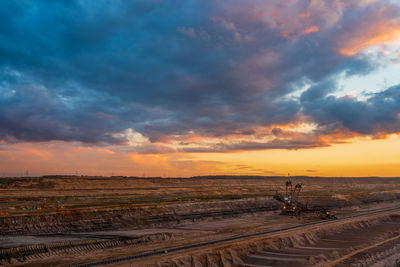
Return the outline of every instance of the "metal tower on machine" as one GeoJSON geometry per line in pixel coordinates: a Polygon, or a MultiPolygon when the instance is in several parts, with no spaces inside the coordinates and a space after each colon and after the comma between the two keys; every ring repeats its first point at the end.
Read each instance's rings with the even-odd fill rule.
{"type": "Polygon", "coordinates": [[[322,219],[335,219],[336,217],[329,212],[327,208],[310,208],[306,205],[300,202],[299,199],[300,193],[303,187],[302,183],[297,183],[293,188],[293,184],[289,174],[288,175],[288,179],[285,184],[285,194],[284,196],[277,191],[273,198],[278,201],[283,203],[281,214],[284,215],[288,215],[299,216],[303,213],[307,212],[308,213],[314,213],[318,215],[322,219]]]}

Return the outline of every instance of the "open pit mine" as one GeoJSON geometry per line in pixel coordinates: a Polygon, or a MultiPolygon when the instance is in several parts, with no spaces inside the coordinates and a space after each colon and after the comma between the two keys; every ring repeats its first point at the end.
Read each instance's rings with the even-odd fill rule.
{"type": "Polygon", "coordinates": [[[0,266],[244,266],[400,266],[400,178],[352,178],[278,177],[228,176],[176,178],[100,177],[76,176],[46,176],[38,177],[0,178],[0,266]]]}

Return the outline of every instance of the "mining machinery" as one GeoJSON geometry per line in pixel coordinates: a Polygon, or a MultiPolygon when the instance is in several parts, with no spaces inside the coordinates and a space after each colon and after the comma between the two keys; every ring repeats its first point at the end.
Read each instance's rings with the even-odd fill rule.
{"type": "Polygon", "coordinates": [[[286,182],[285,187],[285,195],[277,192],[276,193],[273,198],[283,204],[281,211],[281,215],[289,215],[298,217],[305,213],[312,213],[316,214],[319,218],[324,219],[336,219],[336,216],[330,214],[329,210],[325,208],[317,207],[319,208],[311,208],[306,204],[301,203],[299,200],[299,196],[302,189],[302,183],[298,183],[293,186],[290,176],[286,182]]]}

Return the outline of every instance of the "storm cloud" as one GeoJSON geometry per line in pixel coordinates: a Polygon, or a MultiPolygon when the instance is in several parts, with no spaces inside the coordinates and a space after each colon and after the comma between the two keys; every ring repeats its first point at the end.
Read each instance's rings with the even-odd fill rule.
{"type": "Polygon", "coordinates": [[[5,142],[78,141],[89,144],[104,145],[137,146],[137,151],[145,153],[149,151],[209,151],[310,148],[330,145],[319,138],[341,130],[346,137],[350,133],[375,136],[399,131],[400,87],[395,86],[369,96],[366,100],[334,96],[339,87],[335,81],[339,76],[365,75],[381,66],[375,61],[361,52],[366,46],[389,43],[391,34],[400,28],[400,7],[388,1],[289,1],[284,4],[280,1],[196,1],[168,0],[124,1],[30,1],[7,1],[0,6],[0,139],[5,142]],[[307,133],[285,130],[287,134],[277,135],[271,131],[282,125],[296,125],[301,122],[312,124],[313,128],[307,133]],[[139,141],[131,136],[142,136],[146,142],[139,141]],[[368,34],[363,34],[368,27],[374,29],[368,34]],[[127,128],[133,131],[134,135],[126,135],[127,128]],[[382,30],[387,31],[381,39],[382,30]]]}

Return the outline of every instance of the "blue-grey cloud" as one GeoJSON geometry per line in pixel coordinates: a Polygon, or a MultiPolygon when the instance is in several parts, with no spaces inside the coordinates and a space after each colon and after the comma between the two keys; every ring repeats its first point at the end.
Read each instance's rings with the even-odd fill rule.
{"type": "MultiPolygon", "coordinates": [[[[357,133],[371,135],[400,132],[400,121],[399,117],[400,111],[400,85],[389,88],[381,92],[374,94],[364,102],[350,97],[342,97],[328,96],[321,98],[308,100],[307,97],[302,97],[303,103],[304,113],[311,116],[323,129],[332,125],[336,128],[343,128],[357,133]]],[[[309,95],[306,91],[303,95],[309,95]]]]}
{"type": "MultiPolygon", "coordinates": [[[[366,57],[341,55],[338,51],[337,42],[350,26],[376,12],[377,8],[390,5],[384,1],[364,7],[349,1],[349,6],[338,7],[329,1],[321,1],[323,5],[317,8],[308,1],[298,1],[294,7],[282,7],[279,1],[203,1],[163,0],[129,1],[6,1],[0,8],[0,138],[9,142],[59,140],[101,144],[122,144],[125,140],[117,134],[130,127],[149,138],[151,142],[162,140],[164,136],[181,135],[193,132],[198,135],[220,137],[234,133],[251,135],[255,127],[295,122],[304,113],[320,126],[322,131],[330,125],[337,125],[356,132],[368,134],[377,130],[392,132],[397,131],[398,98],[393,95],[397,89],[392,88],[383,93],[375,95],[365,103],[352,99],[329,96],[336,88],[333,81],[338,74],[344,73],[348,75],[365,74],[377,67],[366,57]],[[306,82],[313,85],[299,99],[287,98],[288,94],[306,82]],[[309,10],[313,13],[311,18],[305,18],[303,27],[294,17],[309,10]],[[305,29],[317,24],[319,31],[304,35],[305,29]],[[283,9],[282,15],[266,16],[279,8],[283,9]],[[392,102],[388,102],[386,94],[391,94],[392,102]]],[[[287,141],[278,140],[268,144],[244,143],[229,149],[277,148],[305,147],[317,146],[297,140],[287,141]]],[[[393,5],[386,15],[396,18],[400,13],[398,7],[393,5]]]]}

